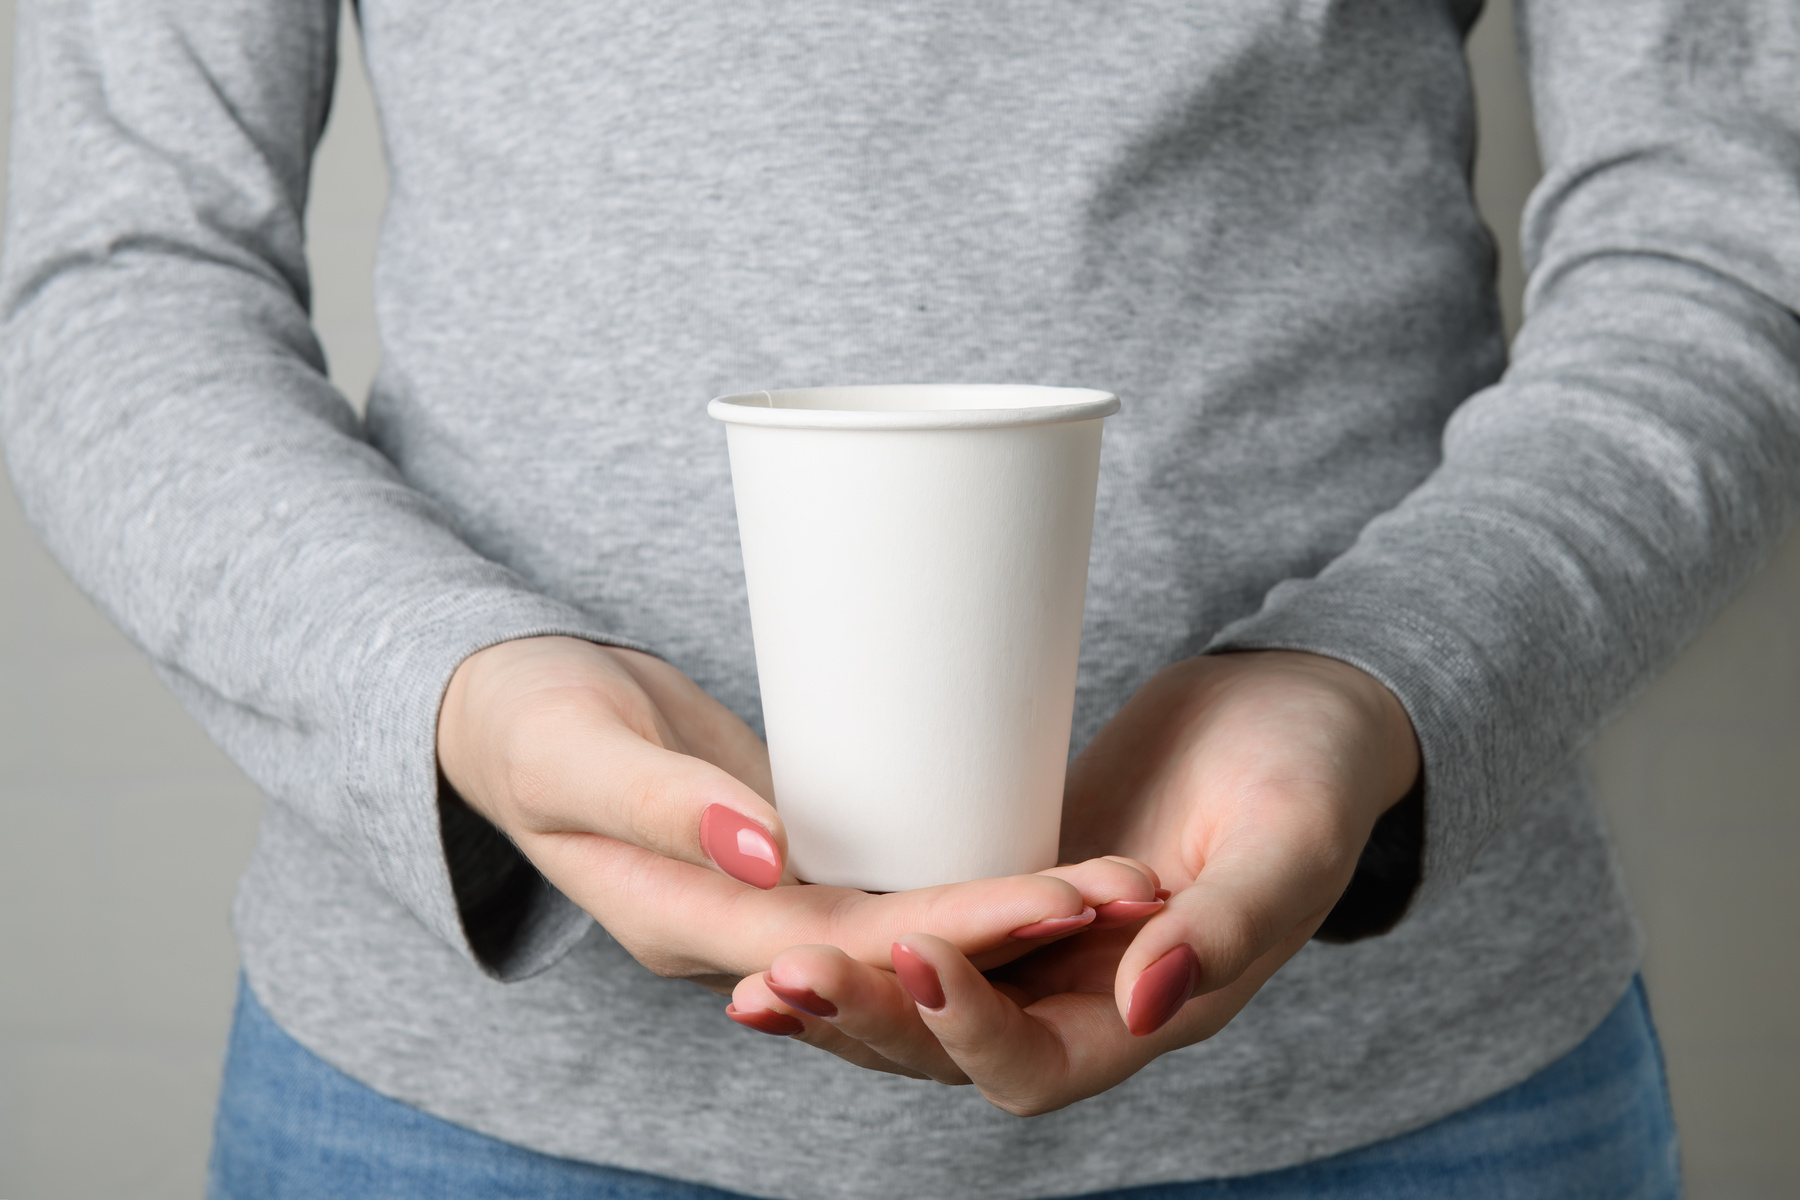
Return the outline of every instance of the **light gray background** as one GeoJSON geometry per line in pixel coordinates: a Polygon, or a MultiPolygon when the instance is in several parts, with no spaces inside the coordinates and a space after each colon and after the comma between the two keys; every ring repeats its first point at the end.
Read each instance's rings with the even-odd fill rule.
{"type": "MultiPolygon", "coordinates": [[[[0,1200],[198,1196],[236,967],[226,908],[253,835],[259,797],[163,690],[139,654],[75,591],[24,528],[9,489],[0,489],[0,1200]]],[[[1645,973],[1666,1046],[1691,1195],[1697,1200],[1800,1195],[1800,870],[1800,537],[1792,538],[1742,596],[1591,752],[1651,947],[1645,973]]],[[[354,398],[364,393],[379,356],[368,286],[386,179],[351,22],[336,110],[319,156],[309,220],[317,320],[337,382],[354,398]]],[[[1495,0],[1470,45],[1483,123],[1477,194],[1506,254],[1501,280],[1509,321],[1516,323],[1520,282],[1513,231],[1538,168],[1512,42],[1510,0],[1495,0]]],[[[12,0],[0,0],[6,76],[10,80],[12,0]]]]}

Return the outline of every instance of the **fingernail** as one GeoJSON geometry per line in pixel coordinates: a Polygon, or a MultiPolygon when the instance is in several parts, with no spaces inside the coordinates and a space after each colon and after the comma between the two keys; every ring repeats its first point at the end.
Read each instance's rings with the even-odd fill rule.
{"type": "Polygon", "coordinates": [[[1166,901],[1174,894],[1170,889],[1158,887],[1154,892],[1155,899],[1162,901],[1166,901]]]}
{"type": "Polygon", "coordinates": [[[786,987],[775,982],[766,972],[763,980],[769,989],[785,1003],[808,1014],[826,1018],[836,1017],[839,1009],[810,989],[786,987]]]}
{"type": "Polygon", "coordinates": [[[1127,1027],[1134,1036],[1147,1036],[1164,1026],[1191,996],[1199,981],[1200,967],[1196,952],[1184,943],[1168,951],[1142,973],[1133,988],[1127,1009],[1127,1027]]]}
{"type": "Polygon", "coordinates": [[[901,943],[895,942],[891,948],[891,961],[899,981],[912,998],[920,1005],[931,1011],[939,1011],[944,1007],[946,1000],[939,978],[934,968],[918,953],[901,943]]]}
{"type": "Polygon", "coordinates": [[[740,881],[765,890],[775,887],[781,876],[781,861],[774,842],[761,826],[734,810],[714,803],[703,811],[700,834],[703,850],[723,872],[740,881]]]}
{"type": "Polygon", "coordinates": [[[732,1003],[725,1011],[729,1018],[743,1026],[771,1035],[786,1036],[801,1032],[805,1024],[795,1017],[767,1010],[739,1011],[732,1003]]]}
{"type": "Polygon", "coordinates": [[[1047,919],[1015,929],[1009,935],[1012,939],[1027,940],[1055,936],[1086,925],[1095,919],[1097,909],[1085,906],[1081,913],[1070,917],[1047,919]]]}
{"type": "Polygon", "coordinates": [[[1165,902],[1161,899],[1149,901],[1114,901],[1099,906],[1095,929],[1115,928],[1141,920],[1160,910],[1165,902]]]}

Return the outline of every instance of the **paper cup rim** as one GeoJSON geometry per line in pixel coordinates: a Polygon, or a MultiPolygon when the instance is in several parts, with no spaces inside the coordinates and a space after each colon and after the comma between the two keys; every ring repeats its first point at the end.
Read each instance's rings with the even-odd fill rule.
{"type": "Polygon", "coordinates": [[[765,390],[721,396],[710,401],[707,410],[711,417],[728,423],[787,428],[856,430],[912,430],[997,428],[1101,419],[1119,411],[1120,402],[1116,395],[1095,389],[1033,385],[974,384],[970,385],[878,385],[765,390]],[[857,393],[867,404],[877,402],[879,393],[930,390],[963,394],[971,403],[967,406],[932,408],[829,407],[779,401],[811,400],[816,402],[857,393]]]}

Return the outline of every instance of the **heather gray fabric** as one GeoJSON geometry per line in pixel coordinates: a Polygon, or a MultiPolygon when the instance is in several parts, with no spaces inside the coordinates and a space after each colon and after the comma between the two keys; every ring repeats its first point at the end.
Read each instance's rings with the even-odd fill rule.
{"type": "Polygon", "coordinates": [[[1510,1085],[1577,1043],[1624,991],[1640,947],[1573,751],[1681,644],[1778,539],[1800,500],[1800,14],[1786,1],[1544,0],[1522,13],[1548,175],[1528,214],[1529,317],[1505,377],[1490,244],[1469,197],[1472,115],[1460,45],[1474,2],[948,3],[367,3],[362,18],[394,183],[376,279],[385,358],[363,424],[329,386],[308,324],[300,213],[333,76],[335,0],[45,0],[22,4],[4,291],[7,461],[35,528],[271,799],[235,914],[249,978],[270,1013],[306,1045],[378,1089],[468,1126],[549,1151],[780,1197],[1025,1197],[1276,1167],[1410,1129],[1510,1085]],[[456,808],[441,829],[431,744],[437,702],[454,665],[481,645],[548,630],[653,647],[754,723],[758,705],[723,443],[703,401],[730,390],[872,381],[1009,381],[1099,385],[1125,398],[1107,433],[1077,716],[1079,746],[1155,668],[1210,646],[1299,646],[1359,663],[1394,688],[1417,723],[1427,765],[1425,878],[1409,917],[1389,936],[1303,951],[1220,1037],[1164,1058],[1105,1096],[1026,1122],[990,1110],[974,1093],[873,1074],[726,1022],[718,997],[650,975],[456,808]]]}

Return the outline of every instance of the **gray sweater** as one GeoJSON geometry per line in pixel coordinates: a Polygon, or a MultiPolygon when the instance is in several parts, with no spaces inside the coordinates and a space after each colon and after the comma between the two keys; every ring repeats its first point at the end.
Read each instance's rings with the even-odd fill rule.
{"type": "Polygon", "coordinates": [[[376,275],[384,361],[363,422],[330,385],[309,323],[301,212],[333,81],[337,0],[37,0],[20,4],[17,100],[3,290],[6,460],[35,529],[270,799],[234,914],[250,984],[303,1044],[376,1089],[464,1125],[546,1151],[781,1197],[1023,1197],[1276,1168],[1414,1128],[1517,1082],[1579,1042],[1622,994],[1640,947],[1574,754],[1758,564],[1800,501],[1800,9],[1789,1],[1537,0],[1522,15],[1547,175],[1527,213],[1528,317],[1507,368],[1493,285],[1494,250],[1471,201],[1472,104],[1461,46],[1476,0],[851,3],[367,0],[361,16],[393,180],[376,275]],[[443,686],[466,654],[500,640],[553,631],[653,648],[755,724],[759,707],[722,433],[702,409],[716,393],[881,380],[1096,385],[1126,400],[1107,430],[1076,718],[1077,749],[1156,668],[1211,647],[1299,647],[1359,664],[1398,693],[1425,755],[1423,881],[1392,933],[1303,951],[1219,1037],[1165,1057],[1109,1093],[1032,1121],[1006,1117],[968,1090],[879,1075],[730,1024],[717,996],[649,974],[436,785],[432,731],[443,686]]]}

